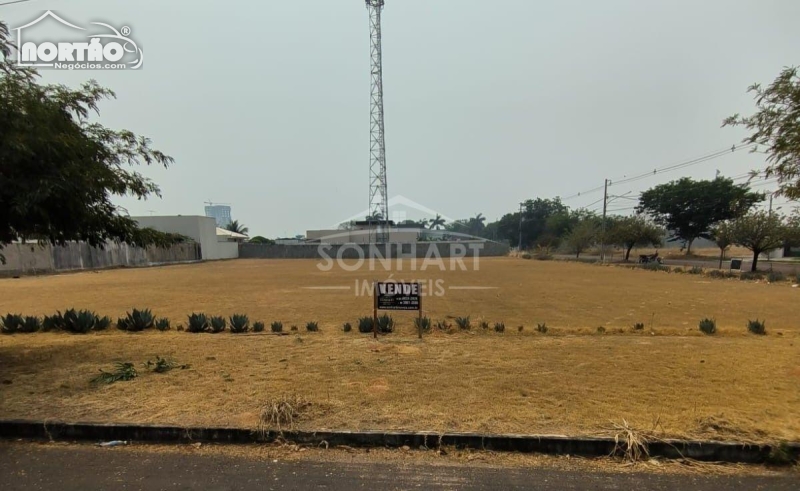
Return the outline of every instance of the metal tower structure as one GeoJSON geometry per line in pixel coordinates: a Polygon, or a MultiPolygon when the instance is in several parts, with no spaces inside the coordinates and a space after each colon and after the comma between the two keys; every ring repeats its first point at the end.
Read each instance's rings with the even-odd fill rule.
{"type": "Polygon", "coordinates": [[[366,0],[366,5],[369,12],[371,44],[371,105],[370,128],[370,181],[369,200],[370,242],[385,243],[389,241],[389,226],[385,147],[382,65],[381,14],[386,0],[366,0]]]}

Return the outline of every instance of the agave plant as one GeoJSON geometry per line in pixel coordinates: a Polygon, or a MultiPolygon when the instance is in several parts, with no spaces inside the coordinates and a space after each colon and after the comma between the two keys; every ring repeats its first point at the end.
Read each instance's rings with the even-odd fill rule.
{"type": "Polygon", "coordinates": [[[72,333],[79,334],[85,334],[89,332],[94,328],[97,315],[94,312],[86,310],[77,311],[74,309],[68,309],[63,315],[65,330],[72,333]]]}
{"type": "Polygon", "coordinates": [[[276,321],[271,323],[271,332],[275,333],[279,333],[283,331],[283,325],[281,321],[276,321]]]}
{"type": "Polygon", "coordinates": [[[385,334],[392,333],[394,329],[394,321],[392,317],[387,314],[382,314],[384,315],[378,317],[378,321],[377,325],[379,333],[385,334]]]}
{"type": "Polygon", "coordinates": [[[414,322],[417,329],[423,332],[429,332],[431,329],[431,319],[428,317],[417,317],[414,322]]]}
{"type": "Polygon", "coordinates": [[[100,331],[105,330],[111,325],[112,321],[110,317],[106,316],[102,317],[96,316],[94,330],[100,331]]]}
{"type": "Polygon", "coordinates": [[[264,322],[258,321],[253,324],[253,331],[256,332],[262,332],[265,330],[265,326],[264,322]]]}
{"type": "Polygon", "coordinates": [[[22,316],[18,314],[8,314],[2,318],[2,334],[13,334],[20,331],[23,324],[24,324],[24,320],[22,316]]]}
{"type": "Polygon", "coordinates": [[[373,332],[373,327],[374,319],[371,317],[361,317],[358,321],[358,328],[360,333],[368,333],[373,332]]]}
{"type": "Polygon", "coordinates": [[[129,330],[128,329],[128,325],[129,323],[127,317],[119,317],[116,324],[117,329],[125,331],[129,330]]]}
{"type": "Polygon", "coordinates": [[[229,318],[230,324],[230,329],[231,333],[246,333],[249,329],[249,319],[247,315],[243,314],[234,314],[229,318]]]}
{"type": "Polygon", "coordinates": [[[465,317],[457,317],[455,320],[456,325],[462,330],[469,330],[471,326],[470,319],[469,315],[465,317]]]}
{"type": "Polygon", "coordinates": [[[343,324],[343,331],[347,333],[352,331],[352,327],[351,323],[347,322],[343,324]]]}
{"type": "Polygon", "coordinates": [[[224,317],[220,316],[212,316],[210,319],[211,333],[218,333],[224,331],[226,325],[226,321],[224,317]]]}
{"type": "Polygon", "coordinates": [[[156,320],[155,325],[156,329],[163,332],[165,331],[169,331],[171,329],[170,320],[167,318],[160,318],[156,320]]]}
{"type": "Polygon", "coordinates": [[[191,333],[201,333],[209,331],[209,322],[206,314],[202,313],[192,313],[188,318],[187,331],[191,333]]]}
{"type": "Polygon", "coordinates": [[[318,332],[319,330],[319,326],[317,322],[313,321],[306,323],[306,330],[309,332],[318,332]]]}
{"type": "Polygon", "coordinates": [[[37,332],[41,330],[42,324],[41,320],[35,316],[25,316],[22,323],[19,327],[19,332],[26,333],[33,333],[37,332]]]}
{"type": "Polygon", "coordinates": [[[494,331],[498,333],[503,333],[505,330],[505,324],[502,322],[498,322],[494,324],[494,331]]]}
{"type": "Polygon", "coordinates": [[[58,312],[51,316],[45,315],[42,322],[42,331],[46,332],[64,330],[65,325],[62,313],[58,312]]]}
{"type": "Polygon", "coordinates": [[[134,308],[131,312],[127,313],[126,320],[127,330],[130,331],[138,332],[153,328],[155,324],[155,318],[150,309],[139,310],[134,308]]]}

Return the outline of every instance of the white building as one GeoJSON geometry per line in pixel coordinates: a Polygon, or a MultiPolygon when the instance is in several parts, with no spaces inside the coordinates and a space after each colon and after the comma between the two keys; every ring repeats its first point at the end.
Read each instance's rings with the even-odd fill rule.
{"type": "Polygon", "coordinates": [[[215,219],[217,227],[226,227],[230,224],[232,220],[231,211],[231,207],[224,205],[213,205],[205,207],[205,213],[206,217],[211,217],[215,219]]]}
{"type": "Polygon", "coordinates": [[[248,237],[216,227],[214,218],[198,216],[179,216],[154,216],[132,217],[142,228],[151,228],[160,232],[180,234],[190,238],[200,245],[202,260],[208,260],[227,259],[238,258],[238,244],[248,237]]]}

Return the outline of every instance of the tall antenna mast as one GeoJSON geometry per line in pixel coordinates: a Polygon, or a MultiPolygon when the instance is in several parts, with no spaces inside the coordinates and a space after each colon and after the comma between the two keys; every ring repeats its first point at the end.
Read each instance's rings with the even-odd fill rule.
{"type": "Polygon", "coordinates": [[[385,243],[389,241],[389,226],[385,147],[383,90],[382,71],[381,14],[384,4],[384,0],[366,0],[370,21],[371,51],[371,106],[370,129],[370,202],[369,206],[370,236],[370,242],[385,243]]]}

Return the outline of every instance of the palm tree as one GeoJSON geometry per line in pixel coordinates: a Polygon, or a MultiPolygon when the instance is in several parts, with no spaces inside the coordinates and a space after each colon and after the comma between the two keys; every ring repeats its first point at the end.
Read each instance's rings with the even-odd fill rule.
{"type": "Polygon", "coordinates": [[[249,231],[248,227],[244,226],[244,224],[239,224],[238,220],[234,220],[228,224],[225,229],[232,232],[246,235],[249,231]]]}
{"type": "Polygon", "coordinates": [[[446,221],[446,220],[441,217],[441,215],[437,214],[436,217],[429,222],[429,229],[434,230],[432,229],[439,230],[445,225],[446,221]]]}
{"type": "Polygon", "coordinates": [[[481,212],[475,217],[469,219],[468,226],[470,234],[477,236],[482,232],[485,227],[484,223],[486,219],[481,212]]]}

